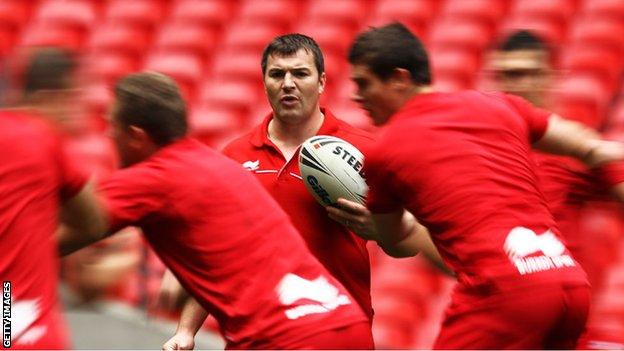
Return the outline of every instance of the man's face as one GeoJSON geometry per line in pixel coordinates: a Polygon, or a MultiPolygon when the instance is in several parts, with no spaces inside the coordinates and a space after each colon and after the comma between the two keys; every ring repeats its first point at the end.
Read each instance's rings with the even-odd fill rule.
{"type": "Polygon", "coordinates": [[[292,56],[280,56],[270,55],[267,60],[267,65],[264,80],[265,89],[274,114],[275,118],[285,123],[297,123],[310,117],[319,106],[320,94],[324,91],[325,81],[325,74],[319,75],[315,65],[313,53],[301,49],[292,56]]]}
{"type": "Polygon", "coordinates": [[[494,77],[495,89],[521,96],[537,105],[543,105],[546,93],[550,90],[550,80],[551,70],[547,52],[543,50],[529,49],[527,50],[501,51],[494,52],[490,65],[494,77]]]}
{"type": "Polygon", "coordinates": [[[383,125],[397,110],[397,105],[396,98],[392,84],[389,80],[383,80],[373,73],[367,65],[361,64],[353,64],[351,70],[351,79],[355,84],[357,89],[352,98],[353,101],[359,104],[362,109],[366,110],[373,121],[374,125],[383,125]]]}

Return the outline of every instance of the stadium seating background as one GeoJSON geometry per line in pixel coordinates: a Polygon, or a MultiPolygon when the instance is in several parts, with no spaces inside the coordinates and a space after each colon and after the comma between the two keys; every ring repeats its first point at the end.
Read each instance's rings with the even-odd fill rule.
{"type": "MultiPolygon", "coordinates": [[[[0,0],[0,59],[9,62],[22,46],[56,45],[73,49],[84,56],[81,64],[82,82],[87,85],[82,101],[91,129],[103,135],[106,111],[111,101],[111,87],[118,78],[133,71],[148,69],[169,74],[177,80],[188,102],[193,133],[209,144],[219,147],[257,122],[269,111],[262,89],[260,55],[265,45],[277,34],[299,32],[312,36],[320,43],[325,55],[328,86],[322,102],[338,116],[357,126],[369,128],[367,117],[348,99],[352,90],[345,58],[350,42],[359,30],[400,19],[422,38],[431,54],[435,88],[444,91],[487,87],[488,77],[482,66],[488,51],[500,38],[514,29],[532,29],[546,39],[555,51],[555,65],[561,72],[557,87],[555,109],[566,117],[579,120],[621,139],[624,135],[624,87],[621,80],[624,67],[624,0],[241,0],[0,0]]],[[[377,311],[375,332],[380,347],[430,347],[452,282],[423,262],[390,260],[373,251],[373,300],[377,311]]],[[[604,292],[602,320],[598,323],[624,331],[624,306],[620,297],[624,289],[624,257],[615,250],[607,276],[610,288],[604,292]]],[[[601,205],[588,206],[584,222],[588,235],[612,234],[601,242],[621,244],[623,222],[617,208],[601,205]]],[[[139,278],[126,281],[136,289],[127,299],[136,302],[144,295],[157,289],[160,269],[152,274],[152,258],[144,259],[139,278]]],[[[106,145],[88,138],[81,146],[91,158],[106,158],[106,145]]]]}

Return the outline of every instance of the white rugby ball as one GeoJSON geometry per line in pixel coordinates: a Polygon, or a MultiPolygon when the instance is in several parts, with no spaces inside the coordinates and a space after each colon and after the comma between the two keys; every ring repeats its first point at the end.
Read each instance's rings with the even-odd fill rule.
{"type": "Polygon", "coordinates": [[[365,181],[363,170],[364,156],[358,149],[349,143],[337,137],[320,135],[309,138],[301,146],[299,157],[299,168],[304,183],[311,195],[323,206],[334,205],[339,197],[362,204],[365,203],[368,187],[365,181]]]}

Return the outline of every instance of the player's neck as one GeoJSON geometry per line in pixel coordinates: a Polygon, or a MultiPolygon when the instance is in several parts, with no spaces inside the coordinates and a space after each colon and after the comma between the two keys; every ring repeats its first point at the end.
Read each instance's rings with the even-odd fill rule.
{"type": "Polygon", "coordinates": [[[312,116],[297,123],[286,123],[274,117],[270,122],[268,128],[268,138],[278,147],[288,161],[292,157],[299,146],[307,139],[317,134],[323,123],[324,117],[320,109],[316,109],[312,116]]]}

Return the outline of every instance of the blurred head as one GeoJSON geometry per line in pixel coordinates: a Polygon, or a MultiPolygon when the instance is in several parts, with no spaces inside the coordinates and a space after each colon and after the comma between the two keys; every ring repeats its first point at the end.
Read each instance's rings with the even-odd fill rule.
{"type": "Polygon", "coordinates": [[[383,124],[416,93],[429,87],[431,83],[428,55],[419,39],[415,36],[403,25],[399,23],[394,23],[378,28],[373,28],[359,35],[355,40],[350,50],[348,59],[352,66],[351,78],[358,88],[352,99],[369,113],[376,125],[383,124]]]}
{"type": "Polygon", "coordinates": [[[319,102],[320,96],[324,90],[326,79],[324,69],[324,61],[322,53],[317,43],[310,37],[299,34],[290,34],[276,37],[264,50],[261,63],[265,90],[275,118],[281,122],[291,124],[296,124],[307,119],[320,109],[319,102]]]}
{"type": "Polygon", "coordinates": [[[494,76],[495,89],[521,96],[537,105],[543,105],[545,95],[550,89],[552,71],[550,63],[550,51],[544,42],[531,32],[522,30],[513,34],[506,39],[492,55],[490,66],[494,76]]]}
{"type": "Polygon", "coordinates": [[[115,87],[115,99],[111,113],[111,135],[114,140],[123,167],[129,166],[145,159],[159,149],[185,136],[187,132],[187,120],[185,103],[174,80],[163,74],[152,72],[142,72],[129,75],[119,80],[115,87]]]}
{"type": "Polygon", "coordinates": [[[78,95],[75,88],[77,62],[71,53],[59,48],[40,48],[32,52],[28,57],[21,79],[22,92],[20,104],[37,110],[47,117],[64,130],[71,130],[75,128],[79,118],[77,109],[78,95]]]}

